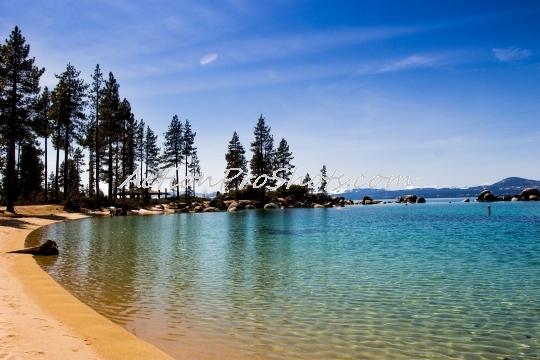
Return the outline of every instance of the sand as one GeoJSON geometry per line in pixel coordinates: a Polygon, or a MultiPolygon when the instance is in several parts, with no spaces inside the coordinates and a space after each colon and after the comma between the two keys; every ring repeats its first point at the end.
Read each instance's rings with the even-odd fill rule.
{"type": "Polygon", "coordinates": [[[23,248],[26,236],[36,228],[56,222],[81,218],[87,215],[65,212],[58,206],[43,205],[43,206],[22,206],[15,208],[22,217],[13,217],[9,215],[0,215],[0,360],[15,359],[173,359],[155,346],[143,341],[94,311],[66,291],[39,267],[31,255],[19,254],[9,254],[5,252],[23,248]]]}

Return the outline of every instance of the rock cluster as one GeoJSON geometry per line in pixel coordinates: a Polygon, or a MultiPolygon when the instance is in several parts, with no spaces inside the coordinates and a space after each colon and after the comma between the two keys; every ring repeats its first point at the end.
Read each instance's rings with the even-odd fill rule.
{"type": "Polygon", "coordinates": [[[497,196],[493,194],[490,190],[485,190],[480,193],[475,201],[482,202],[505,201],[536,201],[540,199],[540,190],[533,188],[527,188],[522,191],[519,195],[512,195],[506,194],[502,196],[497,196]]]}
{"type": "Polygon", "coordinates": [[[173,203],[169,205],[169,209],[179,213],[196,212],[213,212],[224,211],[233,212],[248,209],[264,208],[265,209],[290,208],[310,207],[314,208],[337,207],[348,205],[353,205],[353,201],[340,197],[330,197],[322,194],[308,195],[293,195],[283,198],[266,196],[264,201],[256,200],[242,200],[236,201],[228,197],[222,199],[216,198],[209,202],[201,203],[192,203],[191,205],[186,203],[173,203]]]}
{"type": "Polygon", "coordinates": [[[397,198],[396,203],[424,203],[426,202],[425,198],[414,195],[406,195],[404,199],[402,196],[401,196],[397,198]]]}

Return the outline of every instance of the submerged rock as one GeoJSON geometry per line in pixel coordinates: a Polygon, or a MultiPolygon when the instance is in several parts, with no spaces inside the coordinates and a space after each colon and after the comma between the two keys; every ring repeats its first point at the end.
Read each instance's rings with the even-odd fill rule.
{"type": "Polygon", "coordinates": [[[19,253],[23,254],[42,255],[48,256],[51,255],[57,255],[59,254],[59,250],[57,245],[56,242],[55,242],[51,240],[47,240],[42,244],[36,247],[34,247],[18,250],[8,252],[11,253],[19,253]]]}

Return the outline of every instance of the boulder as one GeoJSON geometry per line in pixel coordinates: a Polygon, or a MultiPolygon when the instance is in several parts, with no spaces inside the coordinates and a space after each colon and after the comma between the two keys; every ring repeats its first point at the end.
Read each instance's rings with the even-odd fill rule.
{"type": "Polygon", "coordinates": [[[491,191],[489,190],[484,190],[478,195],[477,200],[482,201],[484,201],[484,198],[486,194],[491,194],[491,191]]]}
{"type": "Polygon", "coordinates": [[[536,195],[538,197],[540,197],[540,191],[534,188],[525,188],[520,194],[520,198],[525,198],[523,197],[529,198],[531,194],[532,195],[536,195]]]}
{"type": "Polygon", "coordinates": [[[515,197],[512,197],[511,201],[519,201],[520,200],[518,196],[513,196],[515,197]]]}
{"type": "Polygon", "coordinates": [[[175,213],[188,213],[189,211],[189,207],[183,207],[185,208],[177,209],[176,208],[175,213]]]}
{"type": "Polygon", "coordinates": [[[511,201],[512,197],[511,195],[507,194],[506,193],[503,197],[503,201],[511,201]]]}
{"type": "Polygon", "coordinates": [[[238,210],[242,210],[246,208],[247,204],[242,202],[238,202],[236,207],[237,207],[238,210]]]}
{"type": "Polygon", "coordinates": [[[416,195],[407,195],[405,198],[405,202],[410,203],[416,203],[417,197],[416,195]]]}
{"type": "Polygon", "coordinates": [[[244,208],[249,209],[255,209],[256,208],[255,205],[251,204],[249,204],[244,208]]]}
{"type": "Polygon", "coordinates": [[[235,206],[228,206],[230,207],[226,210],[229,212],[235,212],[239,211],[237,207],[235,206]]]}
{"type": "Polygon", "coordinates": [[[371,204],[372,200],[369,196],[364,196],[362,202],[363,205],[367,204],[371,204]]]}
{"type": "Polygon", "coordinates": [[[497,201],[497,197],[490,192],[485,194],[482,201],[487,202],[497,201]]]}
{"type": "Polygon", "coordinates": [[[223,201],[224,200],[218,199],[214,199],[210,201],[209,206],[217,208],[221,210],[227,210],[227,207],[223,201]]]}
{"type": "Polygon", "coordinates": [[[235,201],[234,201],[230,203],[229,202],[228,208],[232,208],[233,207],[237,208],[239,203],[235,201]]]}
{"type": "Polygon", "coordinates": [[[463,202],[470,202],[470,200],[471,199],[467,198],[463,200],[461,201],[463,202]]]}
{"type": "Polygon", "coordinates": [[[59,250],[57,245],[55,241],[50,240],[46,240],[44,243],[36,247],[27,248],[19,250],[11,251],[8,253],[17,253],[37,255],[43,255],[47,256],[52,255],[57,255],[59,254],[59,250]]]}
{"type": "Polygon", "coordinates": [[[205,208],[203,211],[204,212],[220,212],[221,210],[219,208],[210,206],[210,207],[205,208]]]}
{"type": "Polygon", "coordinates": [[[529,195],[529,200],[532,201],[538,201],[539,197],[536,195],[529,195]]]}
{"type": "Polygon", "coordinates": [[[416,202],[417,203],[424,203],[427,201],[422,197],[417,197],[416,202]]]}
{"type": "Polygon", "coordinates": [[[396,203],[400,203],[404,202],[404,198],[401,196],[399,196],[396,201],[396,203]]]}
{"type": "Polygon", "coordinates": [[[274,203],[269,203],[264,205],[264,209],[270,209],[279,208],[278,205],[277,205],[274,203]]]}
{"type": "Polygon", "coordinates": [[[325,208],[325,206],[324,205],[316,204],[312,207],[317,208],[325,208]]]}

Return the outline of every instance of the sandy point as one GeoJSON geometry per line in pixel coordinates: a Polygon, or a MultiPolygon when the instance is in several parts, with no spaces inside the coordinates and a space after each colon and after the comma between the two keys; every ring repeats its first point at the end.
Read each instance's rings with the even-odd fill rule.
{"type": "Polygon", "coordinates": [[[57,222],[85,218],[84,214],[63,212],[62,207],[54,205],[42,205],[40,206],[23,206],[15,207],[20,216],[14,216],[7,214],[0,215],[0,359],[173,359],[155,346],[143,341],[99,314],[72,296],[39,267],[31,255],[19,254],[10,254],[6,252],[23,248],[27,235],[37,228],[57,222]]]}

